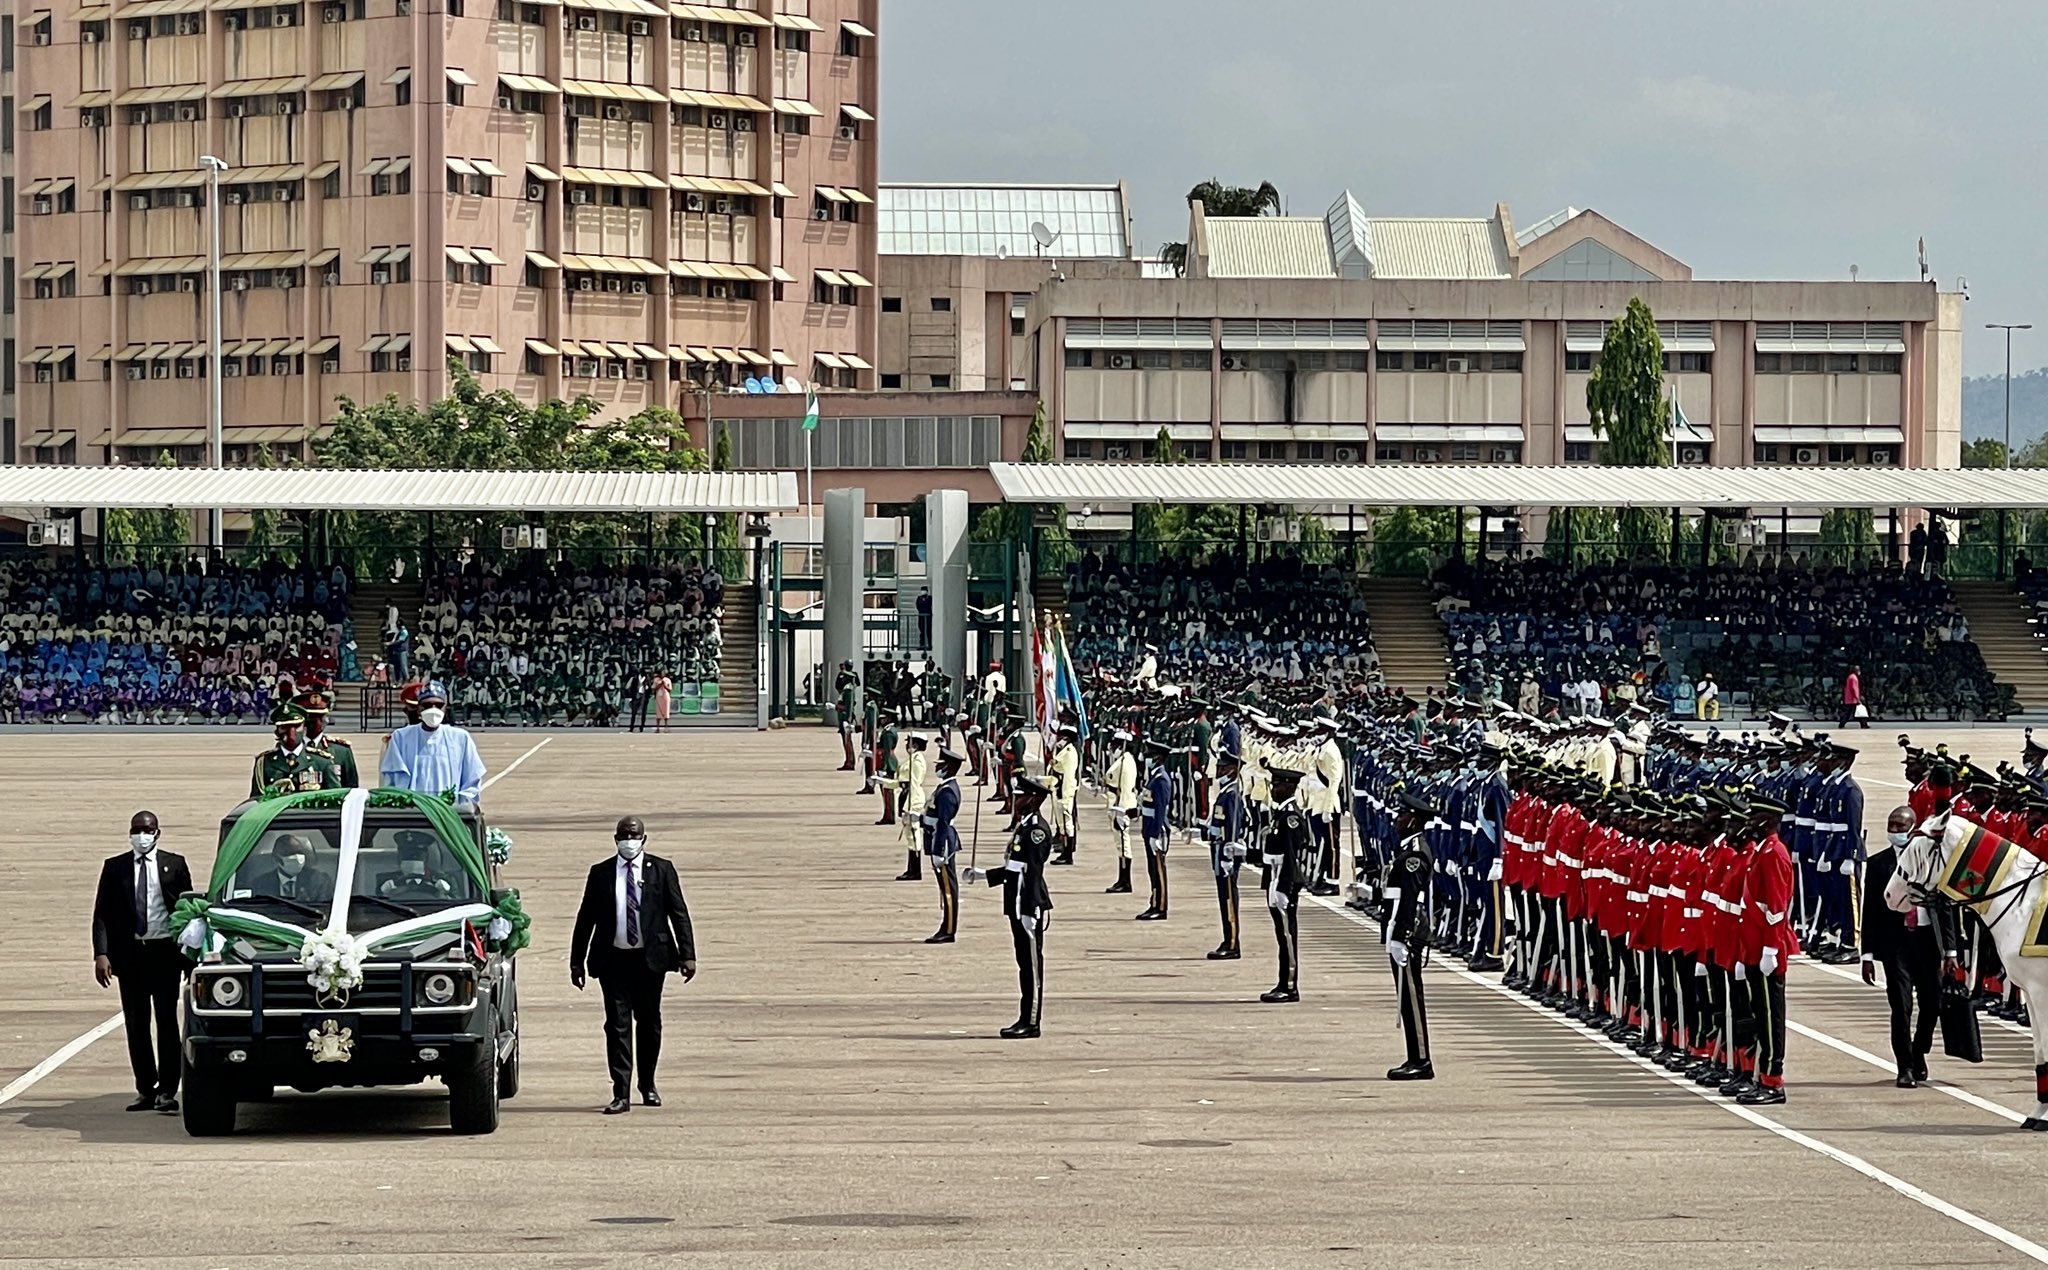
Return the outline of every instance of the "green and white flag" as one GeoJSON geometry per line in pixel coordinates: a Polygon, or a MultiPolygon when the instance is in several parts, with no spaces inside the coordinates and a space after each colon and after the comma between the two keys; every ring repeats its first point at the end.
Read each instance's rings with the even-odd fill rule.
{"type": "Polygon", "coordinates": [[[1674,438],[1681,438],[1693,441],[1703,441],[1708,439],[1704,432],[1690,422],[1674,395],[1671,401],[1670,435],[1674,438]]]}
{"type": "Polygon", "coordinates": [[[805,392],[805,415],[802,429],[807,432],[813,431],[817,428],[819,421],[819,407],[816,386],[807,386],[805,392]]]}

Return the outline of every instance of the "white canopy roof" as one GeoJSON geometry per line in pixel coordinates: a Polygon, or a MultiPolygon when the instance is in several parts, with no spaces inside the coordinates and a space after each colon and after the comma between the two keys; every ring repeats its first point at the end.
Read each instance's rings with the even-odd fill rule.
{"type": "Polygon", "coordinates": [[[2048,470],[1719,467],[1633,468],[1592,466],[1286,465],[1123,463],[995,463],[990,469],[1005,500],[1015,503],[1081,504],[1145,503],[1392,506],[1786,508],[1849,507],[1879,509],[1898,507],[2048,509],[2048,470]]]}
{"type": "Polygon", "coordinates": [[[619,512],[678,513],[734,513],[779,511],[797,507],[797,480],[792,472],[692,472],[688,473],[205,468],[37,465],[0,467],[0,506],[38,508],[222,508],[234,510],[287,510],[584,513],[619,512]]]}

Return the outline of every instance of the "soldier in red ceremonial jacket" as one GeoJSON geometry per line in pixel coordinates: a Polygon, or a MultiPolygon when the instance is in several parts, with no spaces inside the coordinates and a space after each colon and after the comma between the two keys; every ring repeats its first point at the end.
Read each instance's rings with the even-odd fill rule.
{"type": "Polygon", "coordinates": [[[1749,1105],[1776,1105],[1786,1101],[1783,1072],[1786,1038],[1785,1001],[1786,967],[1801,948],[1791,918],[1794,901],[1794,873],[1789,851],[1774,830],[1786,808],[1764,799],[1751,799],[1748,812],[1750,832],[1758,836],[1744,872],[1741,915],[1742,963],[1748,970],[1748,990],[1755,1040],[1754,1088],[1739,1090],[1736,1100],[1749,1105]]]}

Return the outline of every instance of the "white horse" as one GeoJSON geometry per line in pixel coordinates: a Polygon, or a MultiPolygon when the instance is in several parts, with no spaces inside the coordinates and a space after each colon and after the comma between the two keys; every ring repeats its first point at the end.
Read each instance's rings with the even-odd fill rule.
{"type": "Polygon", "coordinates": [[[1983,900],[1966,903],[1937,890],[1952,858],[1976,826],[1956,817],[1938,814],[1922,824],[1905,847],[1898,849],[1895,873],[1886,888],[1883,900],[1895,911],[1903,913],[1920,903],[1966,908],[1976,913],[1988,928],[2009,977],[2023,987],[2030,1008],[2037,1088],[2037,1106],[2023,1127],[2036,1132],[2048,1131],[2048,958],[2020,955],[2033,914],[2048,890],[2048,863],[2016,847],[2003,877],[1994,880],[1983,900]]]}

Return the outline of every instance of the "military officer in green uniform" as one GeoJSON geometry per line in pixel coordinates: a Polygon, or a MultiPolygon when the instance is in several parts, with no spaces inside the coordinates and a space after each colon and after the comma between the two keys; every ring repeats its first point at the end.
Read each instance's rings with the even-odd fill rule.
{"type": "Polygon", "coordinates": [[[882,814],[874,824],[880,825],[895,825],[897,821],[897,802],[902,776],[901,759],[898,753],[899,739],[896,717],[893,711],[879,714],[880,728],[879,751],[880,777],[879,784],[882,800],[882,814]]]}
{"type": "Polygon", "coordinates": [[[326,723],[331,707],[331,702],[324,689],[316,685],[307,687],[293,701],[306,716],[304,730],[306,747],[326,756],[335,765],[341,788],[356,788],[360,786],[357,762],[349,741],[326,732],[326,723]]]}
{"type": "Polygon", "coordinates": [[[293,793],[340,787],[339,774],[330,758],[307,745],[304,738],[306,713],[296,704],[282,703],[272,711],[272,720],[277,734],[277,744],[257,756],[253,768],[250,798],[259,798],[270,794],[293,793]]]}

